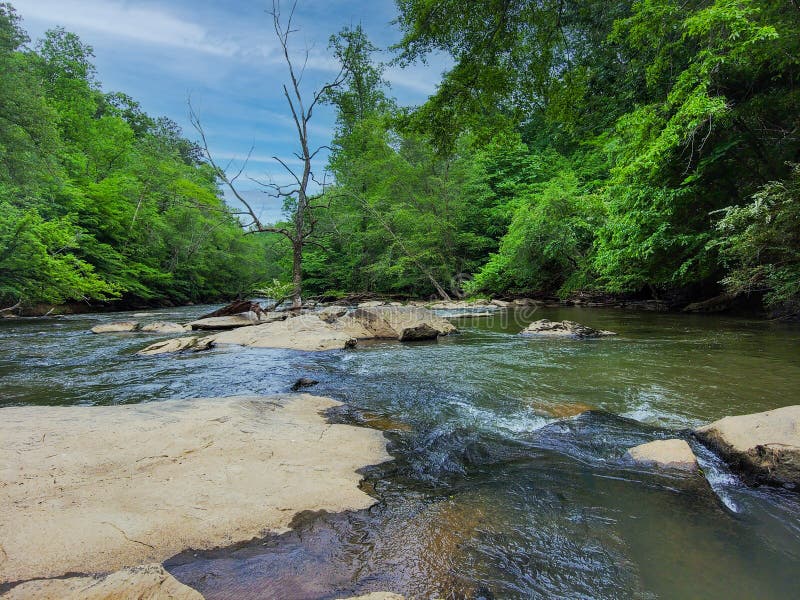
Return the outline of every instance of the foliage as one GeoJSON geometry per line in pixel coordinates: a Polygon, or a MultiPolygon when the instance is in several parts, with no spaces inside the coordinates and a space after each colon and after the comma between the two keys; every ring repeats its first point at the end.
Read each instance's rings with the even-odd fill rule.
{"type": "Polygon", "coordinates": [[[60,29],[52,30],[31,50],[13,7],[0,3],[0,249],[0,304],[122,299],[127,302],[196,301],[247,293],[255,281],[263,277],[264,244],[241,235],[241,227],[221,198],[212,170],[200,160],[196,146],[182,137],[179,127],[166,118],[150,118],[132,98],[120,93],[103,94],[96,79],[92,50],[73,34],[60,29]]]}

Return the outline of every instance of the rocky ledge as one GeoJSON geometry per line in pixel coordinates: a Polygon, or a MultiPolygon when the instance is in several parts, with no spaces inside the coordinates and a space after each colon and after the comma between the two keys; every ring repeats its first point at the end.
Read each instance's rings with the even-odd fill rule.
{"type": "Polygon", "coordinates": [[[359,340],[374,339],[392,339],[402,341],[411,341],[433,339],[456,332],[457,328],[445,319],[424,308],[403,306],[361,307],[352,312],[339,309],[301,315],[253,326],[242,327],[200,338],[179,338],[156,343],[140,351],[141,355],[161,354],[185,350],[201,350],[217,345],[235,345],[266,348],[279,348],[312,351],[325,351],[355,346],[359,340]]]}
{"type": "Polygon", "coordinates": [[[595,329],[573,321],[566,320],[558,322],[551,321],[547,319],[542,319],[533,322],[520,333],[522,335],[532,335],[558,337],[593,338],[617,335],[615,332],[595,329]]]}
{"type": "MultiPolygon", "coordinates": [[[[204,549],[230,545],[272,532],[284,532],[296,513],[307,510],[341,511],[368,508],[375,500],[359,489],[359,468],[388,460],[384,437],[376,430],[327,423],[320,412],[339,404],[332,399],[302,394],[279,396],[182,400],[104,407],[12,407],[0,409],[0,536],[3,552],[0,564],[0,584],[61,577],[76,573],[106,573],[134,566],[158,563],[186,549],[204,549]]],[[[88,581],[72,582],[78,587],[97,583],[88,581]]]]}
{"type": "Polygon", "coordinates": [[[739,416],[728,416],[695,430],[696,437],[720,453],[732,466],[756,481],[793,487],[800,486],[800,404],[759,413],[739,416]]]}

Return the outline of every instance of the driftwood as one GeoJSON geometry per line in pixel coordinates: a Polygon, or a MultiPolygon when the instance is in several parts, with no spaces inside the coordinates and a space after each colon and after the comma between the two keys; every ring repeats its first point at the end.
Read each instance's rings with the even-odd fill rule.
{"type": "Polygon", "coordinates": [[[216,317],[229,316],[243,313],[252,312],[258,315],[264,314],[265,312],[257,301],[246,300],[237,300],[217,310],[199,317],[197,320],[216,317]]]}

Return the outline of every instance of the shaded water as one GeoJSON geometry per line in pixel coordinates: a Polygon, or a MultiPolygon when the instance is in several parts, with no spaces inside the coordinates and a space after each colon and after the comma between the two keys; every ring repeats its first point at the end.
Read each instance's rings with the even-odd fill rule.
{"type": "MultiPolygon", "coordinates": [[[[341,399],[346,405],[329,416],[338,421],[384,427],[395,461],[366,470],[365,489],[381,501],[372,509],[355,513],[299,516],[294,531],[234,548],[175,557],[167,566],[179,578],[212,598],[333,598],[385,588],[415,598],[755,598],[796,598],[800,589],[800,494],[779,489],[743,487],[712,454],[690,438],[688,428],[730,414],[753,412],[798,403],[800,386],[800,328],[745,320],[600,310],[550,309],[513,319],[489,318],[461,322],[463,333],[431,344],[367,343],[353,350],[320,354],[258,349],[217,349],[207,353],[145,358],[132,355],[155,338],[138,334],[92,336],[86,330],[99,321],[124,319],[130,314],[76,316],[59,319],[0,322],[2,402],[54,404],[136,402],[190,397],[285,392],[300,375],[320,380],[312,392],[341,399]],[[675,435],[691,442],[711,483],[634,468],[620,460],[628,446],[675,435]],[[532,318],[570,319],[621,333],[617,338],[585,341],[524,338],[514,335],[532,318]]],[[[205,306],[154,312],[140,320],[186,320],[205,311],[205,306]]]]}

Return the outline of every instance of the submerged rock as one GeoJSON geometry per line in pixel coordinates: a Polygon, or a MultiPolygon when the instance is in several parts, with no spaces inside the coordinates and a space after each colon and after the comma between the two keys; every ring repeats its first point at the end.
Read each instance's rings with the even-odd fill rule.
{"type": "Polygon", "coordinates": [[[291,388],[293,391],[297,391],[303,388],[310,387],[317,385],[319,381],[309,378],[305,377],[301,377],[293,384],[291,388]]]}
{"type": "Polygon", "coordinates": [[[576,322],[566,320],[558,322],[551,321],[547,319],[541,319],[533,322],[521,332],[521,335],[537,335],[559,337],[593,338],[600,337],[617,335],[612,331],[598,330],[576,322]]]}
{"type": "Polygon", "coordinates": [[[731,465],[757,480],[775,484],[800,485],[800,405],[794,405],[760,413],[737,416],[728,416],[703,427],[696,429],[694,433],[700,440],[720,452],[731,465]]]}
{"type": "Polygon", "coordinates": [[[186,328],[182,325],[172,322],[154,322],[141,326],[140,331],[150,333],[182,333],[186,331],[186,328]]]}
{"type": "Polygon", "coordinates": [[[91,332],[96,334],[105,333],[132,332],[139,329],[139,323],[134,321],[126,321],[122,322],[107,323],[98,325],[91,328],[91,332]]]}
{"type": "Polygon", "coordinates": [[[201,351],[209,349],[214,345],[213,337],[209,336],[205,337],[191,336],[177,338],[161,341],[151,345],[136,353],[145,356],[172,353],[190,350],[193,351],[201,351]]]}
{"type": "Polygon", "coordinates": [[[188,600],[203,600],[203,595],[178,581],[159,564],[152,564],[123,569],[104,576],[80,576],[52,579],[40,579],[25,582],[13,588],[1,597],[5,600],[188,600]]]}
{"type": "Polygon", "coordinates": [[[390,459],[381,432],[360,427],[327,423],[320,412],[341,404],[328,398],[299,394],[281,396],[198,399],[96,407],[9,407],[0,409],[0,490],[0,539],[2,543],[0,583],[38,578],[50,578],[78,572],[111,572],[133,564],[158,563],[187,549],[207,549],[235,544],[271,532],[285,532],[297,512],[359,510],[373,505],[374,499],[359,489],[358,469],[390,459]]]}
{"type": "Polygon", "coordinates": [[[669,439],[665,440],[658,440],[631,448],[626,453],[627,458],[637,463],[687,471],[697,471],[699,468],[696,457],[686,441],[678,439],[669,439]]]}

